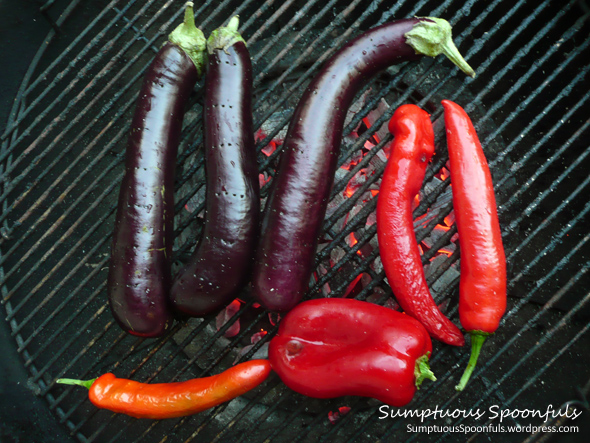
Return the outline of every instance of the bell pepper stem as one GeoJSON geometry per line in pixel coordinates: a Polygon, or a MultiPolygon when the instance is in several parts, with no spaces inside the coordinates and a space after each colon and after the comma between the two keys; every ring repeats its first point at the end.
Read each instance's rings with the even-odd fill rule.
{"type": "Polygon", "coordinates": [[[417,389],[419,389],[422,383],[425,379],[429,379],[436,382],[436,377],[430,368],[428,362],[428,354],[426,354],[416,360],[415,369],[415,384],[417,389]]]}
{"type": "Polygon", "coordinates": [[[485,340],[489,334],[481,331],[470,331],[471,341],[471,346],[472,346],[470,358],[467,366],[462,376],[458,385],[456,385],[456,390],[461,391],[465,388],[475,368],[480,352],[485,340]]]}
{"type": "Polygon", "coordinates": [[[63,378],[65,379],[60,379],[56,380],[56,383],[63,384],[73,385],[77,385],[85,387],[89,390],[96,379],[96,378],[89,380],[83,380],[71,379],[63,378]]]}

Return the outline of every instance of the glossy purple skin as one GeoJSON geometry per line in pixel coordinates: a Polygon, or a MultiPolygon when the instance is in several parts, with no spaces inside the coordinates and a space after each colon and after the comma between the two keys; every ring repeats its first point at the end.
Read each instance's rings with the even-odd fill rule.
{"type": "Polygon", "coordinates": [[[114,317],[123,329],[131,334],[144,337],[156,337],[162,335],[173,321],[168,296],[171,280],[171,262],[173,238],[174,196],[174,177],[177,149],[181,132],[185,106],[198,77],[197,71],[192,61],[181,49],[170,43],[166,43],[155,57],[145,76],[133,119],[126,152],[125,173],[120,189],[107,286],[109,303],[114,317]]]}
{"type": "Polygon", "coordinates": [[[261,305],[272,311],[288,311],[300,301],[307,290],[314,263],[314,257],[335,174],[346,113],[355,95],[366,82],[380,71],[393,64],[421,58],[406,42],[404,35],[423,19],[404,19],[373,28],[348,43],[331,58],[310,84],[299,102],[291,121],[277,173],[273,181],[271,193],[264,212],[261,234],[252,281],[253,295],[261,305]]]}
{"type": "Polygon", "coordinates": [[[249,53],[243,42],[238,42],[227,49],[227,53],[222,50],[215,50],[213,55],[209,55],[206,77],[204,122],[205,126],[204,148],[207,180],[206,217],[203,236],[189,261],[176,277],[171,292],[171,300],[175,309],[191,316],[202,316],[220,309],[235,299],[248,281],[252,267],[258,230],[260,208],[258,174],[253,132],[251,93],[252,87],[252,71],[249,53]]]}

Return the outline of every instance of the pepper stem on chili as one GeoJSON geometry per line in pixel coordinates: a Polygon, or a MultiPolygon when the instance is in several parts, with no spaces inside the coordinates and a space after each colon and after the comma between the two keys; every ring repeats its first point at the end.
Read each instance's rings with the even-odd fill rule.
{"type": "Polygon", "coordinates": [[[73,385],[77,385],[85,387],[88,389],[90,389],[92,385],[96,380],[96,378],[89,380],[84,380],[72,379],[62,378],[64,379],[60,379],[56,380],[56,383],[63,384],[73,385]]]}
{"type": "Polygon", "coordinates": [[[422,383],[426,379],[430,379],[428,380],[436,381],[436,377],[430,368],[428,364],[428,354],[426,354],[416,360],[414,375],[415,373],[415,384],[417,389],[419,389],[422,383]]]}
{"type": "Polygon", "coordinates": [[[482,331],[471,331],[470,333],[472,350],[468,364],[460,380],[459,384],[455,387],[457,391],[462,391],[465,387],[469,380],[475,368],[482,347],[485,340],[489,334],[482,331]]]}

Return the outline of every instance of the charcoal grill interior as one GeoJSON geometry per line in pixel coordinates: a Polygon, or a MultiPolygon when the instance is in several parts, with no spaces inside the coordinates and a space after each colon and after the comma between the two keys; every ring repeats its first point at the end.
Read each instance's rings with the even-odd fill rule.
{"type": "MultiPolygon", "coordinates": [[[[590,388],[589,288],[590,157],[589,8],[585,1],[402,1],[362,0],[206,1],[195,4],[196,23],[207,34],[237,13],[254,65],[254,108],[263,198],[267,195],[288,120],[306,84],[331,54],[361,31],[392,19],[414,16],[441,16],[453,24],[455,42],[477,73],[476,79],[467,78],[441,57],[403,65],[380,74],[359,96],[345,130],[340,162],[317,258],[317,270],[307,297],[347,296],[391,306],[394,299],[379,262],[373,214],[383,165],[383,150],[392,138],[379,130],[401,103],[415,102],[430,112],[435,123],[437,147],[415,215],[417,237],[424,247],[423,261],[436,299],[457,324],[458,264],[460,259],[449,197],[449,179],[440,173],[447,159],[440,99],[458,101],[472,116],[492,168],[508,262],[508,309],[500,329],[485,345],[472,381],[461,395],[453,390],[468,360],[468,348],[458,349],[435,343],[431,366],[438,380],[424,385],[407,409],[486,409],[490,406],[540,410],[574,401],[590,388]],[[449,229],[436,235],[436,226],[447,223],[449,229]],[[280,147],[272,154],[271,143],[280,147]]],[[[81,442],[240,441],[489,441],[490,434],[410,433],[406,426],[421,424],[418,418],[380,418],[377,401],[350,397],[318,401],[293,393],[273,374],[262,386],[243,397],[192,417],[160,421],[138,420],[94,408],[81,388],[56,386],[59,377],[90,379],[108,371],[144,382],[169,382],[218,373],[240,360],[262,355],[279,319],[253,304],[246,288],[240,308],[223,326],[214,316],[177,325],[163,339],[141,339],[127,335],[113,322],[106,301],[106,269],[127,133],[143,71],[182,15],[184,2],[168,0],[120,0],[85,2],[62,1],[48,11],[55,25],[26,74],[1,137],[1,266],[3,310],[26,372],[40,397],[71,436],[81,442]],[[226,333],[235,320],[240,320],[240,333],[229,338],[226,333]],[[351,407],[347,414],[334,414],[342,407],[351,407]]],[[[195,88],[185,123],[177,168],[175,268],[187,259],[203,225],[202,83],[195,88]]],[[[501,434],[502,441],[541,441],[550,435],[501,434]]],[[[471,420],[459,418],[425,424],[474,425],[471,420]]],[[[543,422],[508,419],[509,425],[543,422]]]]}

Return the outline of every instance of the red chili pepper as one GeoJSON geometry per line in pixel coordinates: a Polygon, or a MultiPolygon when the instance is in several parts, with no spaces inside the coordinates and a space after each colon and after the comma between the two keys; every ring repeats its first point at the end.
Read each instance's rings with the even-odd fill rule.
{"type": "Polygon", "coordinates": [[[393,406],[402,406],[410,402],[416,390],[425,378],[436,380],[428,365],[428,358],[432,349],[430,337],[422,325],[408,315],[371,303],[350,299],[327,298],[310,300],[299,304],[281,320],[278,333],[271,341],[269,347],[269,359],[272,367],[288,387],[297,392],[315,398],[331,398],[348,395],[371,397],[393,406]]]}
{"type": "Polygon", "coordinates": [[[460,391],[464,389],[474,369],[482,346],[487,336],[495,332],[506,309],[506,265],[491,175],[480,143],[470,118],[460,106],[448,100],[443,100],[453,197],[453,203],[461,251],[461,273],[459,311],[461,324],[471,335],[472,350],[468,365],[456,389],[460,391]]]}
{"type": "Polygon", "coordinates": [[[433,299],[427,285],[413,226],[412,203],[423,182],[426,168],[434,152],[434,136],[429,114],[414,105],[403,105],[398,108],[389,122],[389,130],[395,137],[389,158],[380,187],[377,208],[377,229],[380,255],[387,278],[399,304],[406,313],[421,322],[432,337],[449,345],[463,346],[465,342],[464,338],[458,327],[442,314],[433,299]]]}
{"type": "Polygon", "coordinates": [[[95,406],[139,418],[161,419],[179,417],[197,413],[223,403],[243,394],[259,385],[268,377],[271,368],[268,360],[252,360],[232,367],[220,374],[209,377],[189,380],[184,382],[149,384],[140,383],[132,380],[116,378],[113,374],[107,373],[95,379],[86,381],[67,379],[58,379],[57,383],[82,385],[89,389],[89,399],[95,406]]]}

